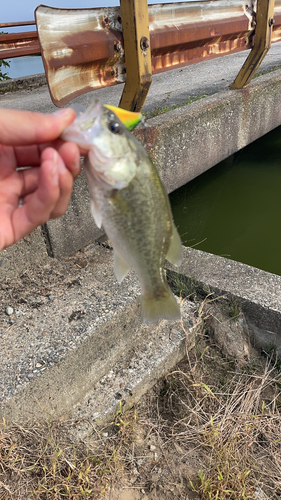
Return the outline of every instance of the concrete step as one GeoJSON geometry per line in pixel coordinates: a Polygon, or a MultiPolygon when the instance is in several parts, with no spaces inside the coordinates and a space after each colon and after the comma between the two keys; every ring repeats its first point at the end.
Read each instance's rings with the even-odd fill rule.
{"type": "MultiPolygon", "coordinates": [[[[127,371],[126,387],[132,394],[137,392],[139,396],[162,374],[183,356],[185,332],[181,329],[175,331],[175,324],[164,321],[155,326],[146,326],[141,323],[139,302],[140,288],[138,280],[132,271],[119,286],[113,271],[112,250],[96,243],[71,257],[63,260],[49,258],[46,263],[22,273],[19,278],[7,279],[0,288],[0,421],[4,417],[9,422],[25,423],[45,419],[55,419],[79,413],[77,409],[87,400],[94,386],[105,376],[110,378],[113,368],[117,372],[121,366],[129,365],[134,352],[135,359],[132,363],[136,369],[133,377],[129,367],[127,371]],[[140,380],[142,388],[137,387],[136,380],[140,380]]],[[[114,409],[116,401],[109,395],[93,402],[91,407],[86,404],[84,413],[110,414],[114,409]]],[[[117,394],[118,377],[112,375],[115,386],[110,393],[117,394]]],[[[124,391],[119,386],[119,393],[124,391]]]]}
{"type": "Polygon", "coordinates": [[[138,281],[133,274],[119,286],[113,272],[112,251],[97,243],[65,260],[48,259],[46,263],[22,273],[18,279],[8,279],[1,285],[0,330],[0,397],[1,403],[0,415],[18,422],[37,419],[44,414],[54,418],[67,411],[111,368],[113,363],[137,341],[139,337],[150,330],[141,324],[139,306],[136,299],[140,292],[138,281]],[[8,307],[13,308],[13,314],[7,316],[8,307]]]}

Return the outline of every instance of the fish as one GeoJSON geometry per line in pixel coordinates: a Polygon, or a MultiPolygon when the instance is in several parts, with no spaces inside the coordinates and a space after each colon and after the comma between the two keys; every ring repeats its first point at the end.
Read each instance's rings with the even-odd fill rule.
{"type": "Polygon", "coordinates": [[[84,164],[91,200],[91,211],[96,224],[100,229],[102,225],[113,247],[114,272],[120,284],[131,269],[135,270],[141,285],[141,317],[144,324],[151,324],[163,319],[175,321],[181,319],[180,308],[167,282],[164,266],[165,259],[178,267],[182,262],[182,247],[180,237],[173,221],[169,197],[156,169],[144,147],[127,128],[118,117],[118,108],[105,107],[97,100],[84,111],[80,109],[74,122],[66,128],[61,136],[63,140],[75,142],[82,150],[87,152],[84,164]]]}

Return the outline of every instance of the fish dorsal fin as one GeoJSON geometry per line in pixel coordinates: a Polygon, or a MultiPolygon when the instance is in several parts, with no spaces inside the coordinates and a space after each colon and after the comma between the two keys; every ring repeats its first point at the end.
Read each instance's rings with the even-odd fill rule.
{"type": "Polygon", "coordinates": [[[182,246],[180,237],[176,227],[175,226],[174,222],[172,222],[172,234],[169,249],[166,258],[170,263],[178,267],[181,264],[183,255],[182,254],[182,246]]]}
{"type": "Polygon", "coordinates": [[[118,252],[114,249],[114,271],[117,278],[119,284],[120,284],[127,274],[130,271],[131,267],[118,252]]]}
{"type": "Polygon", "coordinates": [[[93,199],[92,197],[91,199],[91,205],[90,203],[91,209],[91,213],[98,228],[101,228],[102,224],[102,217],[100,212],[97,206],[97,205],[93,199]]]}

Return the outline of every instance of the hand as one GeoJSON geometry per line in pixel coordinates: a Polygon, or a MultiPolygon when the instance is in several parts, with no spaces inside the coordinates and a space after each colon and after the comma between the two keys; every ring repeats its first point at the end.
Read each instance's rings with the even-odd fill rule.
{"type": "Polygon", "coordinates": [[[71,193],[74,180],[80,172],[80,155],[78,146],[73,143],[61,141],[59,138],[64,129],[74,121],[76,114],[70,107],[48,115],[23,111],[0,109],[0,250],[13,244],[50,219],[59,217],[65,213],[71,193]]]}

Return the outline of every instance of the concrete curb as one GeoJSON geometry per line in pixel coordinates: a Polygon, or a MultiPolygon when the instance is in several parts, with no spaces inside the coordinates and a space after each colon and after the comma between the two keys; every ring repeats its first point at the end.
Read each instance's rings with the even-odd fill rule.
{"type": "Polygon", "coordinates": [[[45,73],[41,73],[43,74],[39,74],[11,79],[6,80],[0,82],[0,93],[5,92],[15,92],[23,89],[30,88],[37,88],[47,84],[47,81],[45,73]]]}
{"type": "Polygon", "coordinates": [[[273,73],[267,74],[254,80],[249,87],[241,90],[230,90],[211,95],[193,103],[149,119],[145,128],[138,128],[135,132],[136,137],[143,142],[159,173],[168,191],[171,192],[190,181],[226,158],[275,128],[281,124],[281,103],[280,99],[281,85],[281,69],[273,73]]]}
{"type": "MultiPolygon", "coordinates": [[[[183,251],[184,255],[183,263],[177,272],[189,278],[196,283],[199,283],[214,292],[217,296],[223,295],[228,299],[237,301],[247,321],[249,334],[254,347],[265,349],[268,353],[273,349],[281,356],[281,297],[280,293],[281,285],[281,276],[270,273],[251,266],[202,251],[184,247],[183,251]]],[[[168,264],[168,268],[174,271],[174,267],[168,264]]]]}

